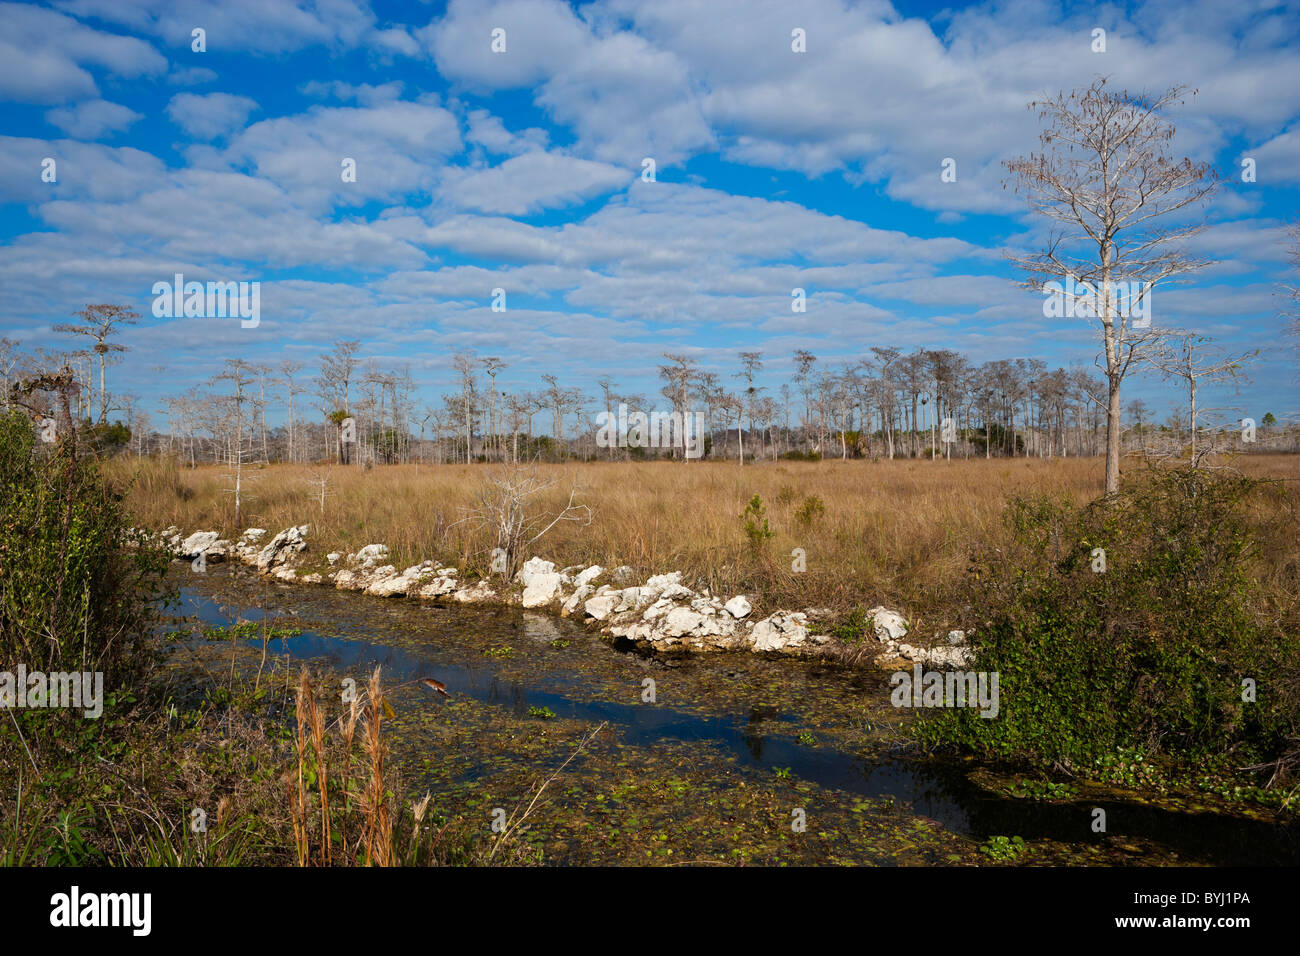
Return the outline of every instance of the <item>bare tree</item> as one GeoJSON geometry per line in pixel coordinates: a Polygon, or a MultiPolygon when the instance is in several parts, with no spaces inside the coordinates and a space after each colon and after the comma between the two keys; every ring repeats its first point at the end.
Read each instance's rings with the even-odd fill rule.
{"type": "Polygon", "coordinates": [[[495,447],[497,443],[497,434],[499,427],[497,419],[497,405],[498,393],[496,387],[496,378],[502,368],[508,367],[502,360],[496,357],[487,357],[482,360],[482,364],[491,381],[490,392],[490,400],[488,412],[489,417],[488,422],[489,443],[495,447]]]}
{"type": "Polygon", "coordinates": [[[120,332],[122,326],[136,325],[141,315],[128,307],[108,304],[91,304],[73,314],[81,320],[81,324],[66,323],[53,326],[55,331],[86,336],[95,340],[91,350],[98,359],[99,369],[99,407],[98,424],[105,424],[108,410],[108,395],[106,387],[106,367],[109,354],[126,352],[126,346],[108,341],[109,337],[120,332]]]}
{"type": "Polygon", "coordinates": [[[463,519],[491,535],[502,561],[493,563],[493,570],[512,576],[518,568],[524,555],[533,545],[561,522],[574,522],[583,527],[591,523],[594,513],[590,506],[577,503],[582,490],[576,485],[571,485],[566,502],[557,509],[540,507],[538,500],[556,483],[556,479],[544,479],[539,476],[535,465],[526,469],[516,465],[504,468],[486,479],[476,495],[476,504],[463,519]]]}
{"type": "Polygon", "coordinates": [[[333,496],[333,492],[328,492],[328,486],[332,476],[332,468],[327,467],[322,470],[313,470],[308,481],[316,490],[315,494],[318,499],[321,518],[325,517],[325,499],[329,496],[333,496]]]}
{"type": "Polygon", "coordinates": [[[285,360],[280,363],[281,381],[285,384],[286,392],[288,420],[287,419],[288,439],[287,457],[289,462],[295,461],[294,439],[295,417],[295,399],[297,395],[302,393],[303,389],[296,385],[294,376],[302,369],[302,363],[285,360]]]}
{"type": "Polygon", "coordinates": [[[1141,399],[1134,399],[1127,403],[1128,414],[1136,423],[1142,450],[1145,454],[1146,444],[1146,437],[1145,424],[1151,417],[1151,411],[1146,402],[1141,399]]]}
{"type": "MultiPolygon", "coordinates": [[[[761,388],[756,386],[754,381],[756,376],[762,370],[761,352],[755,351],[744,351],[739,354],[742,368],[734,377],[745,379],[746,383],[744,395],[749,421],[751,438],[754,430],[754,423],[755,401],[761,388]]],[[[742,467],[744,463],[743,441],[741,442],[739,463],[742,467]]]]}
{"type": "Polygon", "coordinates": [[[1029,105],[1048,123],[1040,135],[1041,152],[1006,162],[1018,191],[1025,190],[1032,208],[1059,224],[1042,253],[1009,257],[1030,274],[1024,285],[1040,291],[1056,280],[1081,281],[1096,294],[1092,313],[1102,329],[1107,387],[1106,494],[1118,491],[1121,429],[1121,385],[1126,374],[1141,361],[1152,336],[1128,321],[1143,303],[1149,310],[1151,292],[1158,284],[1207,264],[1180,251],[1176,244],[1205,228],[1203,224],[1165,228],[1159,221],[1192,204],[1206,200],[1218,183],[1209,165],[1176,160],[1165,153],[1175,129],[1160,113],[1183,98],[1184,88],[1176,87],[1156,98],[1109,90],[1101,77],[1088,88],[1029,105]],[[1129,284],[1129,308],[1118,308],[1119,283],[1129,284]]]}
{"type": "Polygon", "coordinates": [[[794,359],[796,381],[800,383],[804,397],[805,409],[803,420],[805,440],[807,438],[808,429],[811,423],[811,414],[809,380],[813,368],[817,360],[815,355],[805,350],[800,349],[795,352],[794,359]]]}
{"type": "Polygon", "coordinates": [[[234,391],[226,397],[230,405],[231,429],[229,433],[229,461],[234,469],[235,484],[233,489],[236,527],[242,527],[242,478],[244,409],[250,398],[249,391],[256,377],[256,368],[242,360],[226,360],[226,370],[214,377],[214,383],[229,382],[234,391]]]}
{"type": "MultiPolygon", "coordinates": [[[[659,373],[666,383],[661,392],[670,402],[674,412],[681,416],[677,419],[685,429],[689,412],[691,388],[696,372],[694,358],[680,354],[664,353],[664,358],[668,359],[671,364],[659,366],[659,373]]],[[[685,458],[685,436],[673,435],[673,457],[677,457],[677,446],[681,444],[683,460],[690,460],[685,458]]]]}
{"type": "Polygon", "coordinates": [[[453,366],[461,378],[461,395],[457,404],[458,410],[461,414],[465,429],[466,451],[466,464],[472,461],[472,443],[473,425],[476,407],[477,383],[474,372],[476,361],[472,353],[461,353],[454,356],[453,366]]]}
{"type": "Polygon", "coordinates": [[[14,372],[22,359],[22,355],[17,341],[4,337],[0,337],[0,380],[2,384],[0,391],[0,403],[7,405],[9,401],[10,386],[13,380],[14,372]]]}
{"type": "Polygon", "coordinates": [[[1202,385],[1241,380],[1243,364],[1258,354],[1257,350],[1234,356],[1229,354],[1220,346],[1212,344],[1210,338],[1179,330],[1165,335],[1149,360],[1167,379],[1178,379],[1187,391],[1189,403],[1190,463],[1194,468],[1199,466],[1202,457],[1212,451],[1212,447],[1202,448],[1202,454],[1198,456],[1198,440],[1199,420],[1202,410],[1198,408],[1198,390],[1202,385]]]}
{"type": "MultiPolygon", "coordinates": [[[[616,420],[613,409],[615,397],[613,390],[615,384],[612,378],[607,375],[599,379],[596,384],[602,390],[607,423],[613,433],[614,428],[613,424],[616,420]]],[[[617,435],[614,441],[610,442],[607,457],[612,459],[615,455],[615,449],[619,443],[617,435]]]]}
{"type": "MultiPolygon", "coordinates": [[[[344,436],[344,424],[352,415],[350,387],[356,375],[358,364],[356,354],[360,348],[360,342],[353,340],[339,340],[334,343],[333,351],[321,355],[321,366],[318,380],[324,405],[323,411],[326,419],[334,425],[338,457],[341,464],[347,460],[344,436]]],[[[357,454],[356,461],[360,465],[363,457],[357,454]]]]}

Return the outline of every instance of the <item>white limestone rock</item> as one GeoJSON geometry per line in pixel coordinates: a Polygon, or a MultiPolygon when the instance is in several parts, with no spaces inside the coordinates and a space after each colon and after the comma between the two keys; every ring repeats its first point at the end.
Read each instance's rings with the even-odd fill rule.
{"type": "Polygon", "coordinates": [[[552,603],[561,592],[561,574],[553,572],[533,572],[528,579],[521,600],[523,607],[528,608],[542,607],[552,603]]]}
{"type": "Polygon", "coordinates": [[[573,579],[574,585],[579,588],[588,585],[605,572],[600,565],[593,565],[578,573],[573,579]]]}
{"type": "Polygon", "coordinates": [[[515,578],[526,590],[535,577],[556,574],[558,580],[558,576],[555,564],[537,557],[533,557],[523,564],[515,578]]]}
{"type": "Polygon", "coordinates": [[[220,534],[215,531],[197,531],[185,538],[177,550],[178,554],[183,557],[192,559],[200,554],[207,552],[212,545],[219,540],[220,534]]]}
{"type": "Polygon", "coordinates": [[[350,559],[350,563],[357,563],[364,567],[370,568],[380,564],[388,558],[389,550],[385,544],[369,544],[358,550],[350,559]]]}
{"type": "Polygon", "coordinates": [[[621,599],[621,592],[615,592],[598,595],[584,602],[583,607],[586,615],[598,621],[604,621],[614,612],[621,599]]]}
{"type": "Polygon", "coordinates": [[[724,609],[733,618],[739,620],[744,618],[750,614],[752,610],[752,606],[745,596],[739,595],[727,602],[724,609]]]}
{"type": "Polygon", "coordinates": [[[308,525],[291,527],[279,533],[257,554],[257,568],[264,573],[288,560],[290,555],[304,551],[307,546],[305,539],[308,525]]]}
{"type": "Polygon", "coordinates": [[[679,637],[687,635],[704,623],[705,616],[689,608],[681,607],[675,607],[665,615],[661,628],[662,633],[669,637],[679,637]]]}
{"type": "Polygon", "coordinates": [[[456,579],[443,573],[446,569],[440,569],[437,577],[420,585],[415,593],[422,598],[434,598],[454,593],[457,587],[456,579]]]}
{"type": "Polygon", "coordinates": [[[595,589],[589,584],[583,584],[576,588],[572,594],[563,602],[561,609],[561,614],[566,617],[575,612],[579,607],[583,606],[583,602],[594,593],[595,589]]]}
{"type": "Polygon", "coordinates": [[[481,603],[491,601],[496,598],[496,593],[486,581],[480,581],[472,586],[462,588],[454,592],[454,599],[461,603],[481,603]]]}
{"type": "Polygon", "coordinates": [[[806,624],[807,616],[801,613],[778,612],[755,624],[750,636],[753,642],[752,650],[756,652],[776,651],[786,653],[791,653],[802,649],[808,640],[809,634],[806,624]]]}
{"type": "Polygon", "coordinates": [[[372,596],[385,597],[404,596],[417,579],[410,576],[409,571],[398,574],[394,566],[389,565],[376,570],[374,577],[371,582],[365,589],[365,593],[372,596]]]}
{"type": "Polygon", "coordinates": [[[876,639],[884,643],[898,642],[908,634],[907,620],[899,613],[880,606],[876,606],[868,611],[873,623],[873,628],[876,639]]]}

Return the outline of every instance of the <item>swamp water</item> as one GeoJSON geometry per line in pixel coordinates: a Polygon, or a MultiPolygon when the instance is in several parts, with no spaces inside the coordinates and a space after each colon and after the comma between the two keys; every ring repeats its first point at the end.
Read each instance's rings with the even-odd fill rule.
{"type": "MultiPolygon", "coordinates": [[[[1038,802],[1012,797],[1005,789],[1021,777],[1000,775],[973,763],[924,757],[908,747],[900,730],[910,715],[889,705],[888,674],[742,653],[669,658],[619,648],[570,620],[517,609],[451,606],[270,582],[241,566],[213,565],[202,575],[177,562],[171,575],[181,597],[166,613],[211,628],[255,620],[302,632],[268,642],[268,661],[310,661],[363,685],[376,664],[396,715],[384,726],[408,796],[432,792],[434,813],[481,823],[488,840],[493,811],[520,808],[602,721],[605,729],[549,784],[524,836],[538,859],[551,864],[698,863],[916,865],[989,863],[978,847],[992,836],[1021,836],[1030,848],[1018,860],[1027,864],[1236,864],[1300,862],[1296,828],[1276,825],[1271,812],[1226,807],[1209,799],[1149,798],[1121,790],[1083,787],[1070,801],[1038,802]],[[428,676],[445,683],[451,699],[438,697],[417,681],[428,676]],[[1094,807],[1106,809],[1108,834],[1091,832],[1094,807]]],[[[236,653],[256,667],[263,651],[260,637],[237,639],[236,653]]],[[[223,642],[198,639],[171,645],[177,659],[200,646],[214,654],[223,642]]]]}

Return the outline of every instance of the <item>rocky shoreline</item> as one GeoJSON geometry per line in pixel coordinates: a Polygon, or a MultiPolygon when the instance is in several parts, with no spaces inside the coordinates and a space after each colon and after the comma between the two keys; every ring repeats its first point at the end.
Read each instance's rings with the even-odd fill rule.
{"type": "MultiPolygon", "coordinates": [[[[248,528],[233,543],[211,530],[187,534],[173,526],[152,537],[178,559],[189,560],[196,571],[221,561],[237,561],[279,581],[329,586],[379,597],[456,601],[463,604],[501,603],[578,618],[610,639],[622,639],[663,652],[747,651],[812,657],[843,648],[841,640],[819,630],[818,623],[830,621],[831,612],[825,609],[779,610],[761,619],[753,620],[750,600],[743,594],[727,599],[685,586],[680,570],[656,575],[637,585],[631,567],[562,567],[536,556],[526,561],[512,581],[462,581],[458,569],[426,561],[400,571],[387,561],[390,552],[384,544],[369,544],[354,553],[331,552],[325,556],[328,566],[313,570],[300,558],[308,549],[309,524],[284,529],[266,541],[267,529],[248,528]]],[[[884,658],[901,659],[932,667],[961,666],[970,659],[962,631],[937,636],[938,646],[926,647],[906,642],[910,623],[899,613],[879,605],[867,611],[871,630],[884,658]]]]}

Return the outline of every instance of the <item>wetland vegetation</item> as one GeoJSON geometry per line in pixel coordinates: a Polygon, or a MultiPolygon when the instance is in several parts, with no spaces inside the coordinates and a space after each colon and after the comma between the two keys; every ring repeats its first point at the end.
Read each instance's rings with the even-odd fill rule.
{"type": "MultiPolygon", "coordinates": [[[[1294,799],[1294,603],[1295,554],[1284,544],[1295,506],[1289,486],[1166,474],[1115,512],[1065,502],[1012,505],[983,545],[1023,550],[998,573],[970,540],[961,585],[978,620],[972,647],[1004,669],[1003,716],[987,729],[968,711],[926,715],[890,706],[888,661],[737,654],[663,655],[612,644],[572,620],[506,606],[471,607],[377,598],[274,581],[241,564],[169,564],[143,539],[125,547],[131,492],[89,462],[36,454],[21,420],[4,433],[15,461],[5,513],[5,585],[24,580],[22,541],[40,524],[72,555],[82,535],[109,535],[141,631],[133,663],[110,688],[103,719],[89,722],[57,710],[9,710],[0,745],[6,779],[0,852],[8,864],[755,864],[963,865],[1296,863],[1298,856],[1294,799]],[[1230,706],[1243,669],[1258,676],[1258,711],[1230,706]],[[1095,574],[1085,561],[1099,535],[1121,577],[1095,574]],[[1147,680],[1122,685],[1140,650],[1147,680]],[[1157,595],[1180,615],[1160,618],[1157,595]]],[[[87,648],[114,646],[120,604],[78,600],[104,571],[92,562],[64,562],[66,587],[47,596],[77,618],[87,648]]],[[[833,465],[800,462],[796,482],[813,492],[833,465]]],[[[5,640],[34,632],[41,619],[9,615],[5,640]]],[[[768,560],[750,547],[733,506],[731,532],[750,562],[768,560]]],[[[832,625],[851,637],[864,624],[849,611],[832,625]]],[[[753,482],[787,481],[785,476],[753,468],[753,482]]],[[[960,603],[947,612],[969,625],[960,603]]]]}

